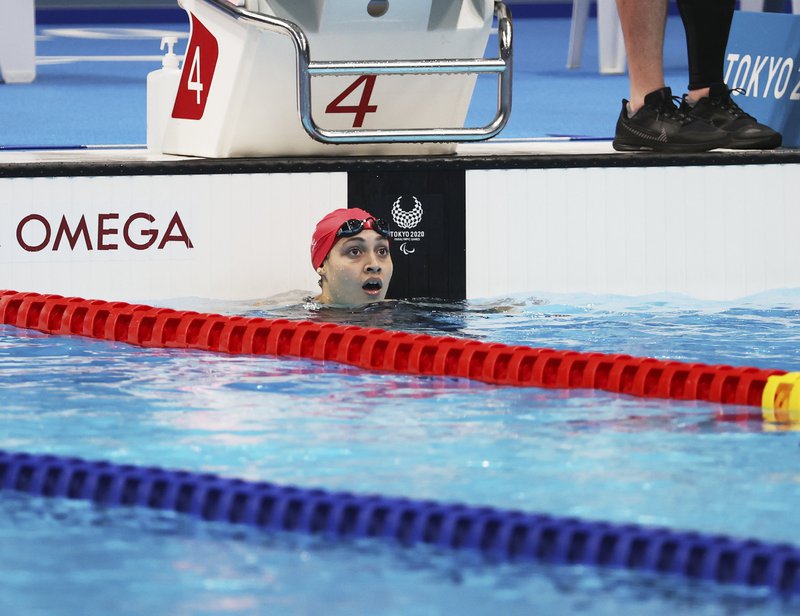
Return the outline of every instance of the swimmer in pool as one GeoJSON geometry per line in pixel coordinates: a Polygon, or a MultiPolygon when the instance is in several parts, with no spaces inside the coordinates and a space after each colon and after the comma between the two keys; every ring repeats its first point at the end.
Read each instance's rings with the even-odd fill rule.
{"type": "Polygon", "coordinates": [[[324,217],[317,225],[312,238],[311,251],[312,264],[320,278],[321,293],[313,299],[317,303],[335,306],[358,307],[385,299],[393,271],[393,265],[389,248],[390,234],[388,226],[382,219],[377,219],[363,209],[336,209],[324,217]]]}

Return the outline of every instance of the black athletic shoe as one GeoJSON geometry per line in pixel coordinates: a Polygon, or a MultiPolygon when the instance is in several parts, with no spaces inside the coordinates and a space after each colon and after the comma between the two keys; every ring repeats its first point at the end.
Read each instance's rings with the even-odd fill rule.
{"type": "Polygon", "coordinates": [[[727,146],[729,138],[726,132],[692,116],[686,115],[675,105],[670,87],[665,87],[648,94],[644,100],[644,105],[632,116],[628,118],[627,107],[628,101],[623,99],[621,112],[616,127],[616,133],[612,144],[615,150],[626,151],[700,152],[727,146]]]}
{"type": "Polygon", "coordinates": [[[780,133],[765,125],[758,123],[756,119],[745,112],[733,100],[731,94],[734,90],[729,89],[725,84],[711,85],[709,96],[701,99],[692,106],[688,105],[685,94],[681,106],[681,111],[695,118],[702,119],[727,132],[730,138],[730,142],[726,147],[733,149],[773,149],[779,147],[783,141],[780,133]]]}

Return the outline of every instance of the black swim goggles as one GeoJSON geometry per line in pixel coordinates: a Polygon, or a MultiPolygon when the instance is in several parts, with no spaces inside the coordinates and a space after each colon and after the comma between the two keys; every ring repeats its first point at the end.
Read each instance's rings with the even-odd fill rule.
{"type": "Polygon", "coordinates": [[[391,238],[391,233],[388,225],[385,220],[378,218],[368,218],[363,220],[354,219],[350,219],[344,222],[336,233],[336,237],[351,237],[357,235],[365,229],[372,229],[380,235],[386,238],[391,238]]]}

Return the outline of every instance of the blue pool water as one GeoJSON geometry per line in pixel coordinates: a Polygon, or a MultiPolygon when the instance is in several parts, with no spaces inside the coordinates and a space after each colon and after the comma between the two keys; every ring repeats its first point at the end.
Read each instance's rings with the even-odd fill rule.
{"type": "MultiPolygon", "coordinates": [[[[733,419],[740,410],[702,403],[638,399],[599,392],[506,388],[448,378],[425,378],[364,371],[331,363],[141,348],[73,337],[54,337],[0,325],[0,448],[205,472],[284,484],[482,505],[618,522],[629,522],[798,544],[794,513],[800,508],[798,434],[784,427],[733,419]]],[[[599,614],[789,614],[799,607],[759,591],[715,587],[682,580],[581,568],[495,565],[426,548],[398,549],[370,542],[336,543],[320,539],[259,534],[146,511],[96,509],[84,504],[0,493],[0,569],[4,577],[0,614],[261,614],[265,613],[388,614],[576,613],[599,614]]],[[[308,311],[299,306],[270,303],[226,304],[197,300],[176,301],[172,305],[204,311],[331,321],[521,344],[790,370],[800,367],[800,292],[788,291],[731,303],[700,302],[678,297],[633,298],[575,296],[513,297],[461,304],[395,303],[354,312],[308,311]]]]}

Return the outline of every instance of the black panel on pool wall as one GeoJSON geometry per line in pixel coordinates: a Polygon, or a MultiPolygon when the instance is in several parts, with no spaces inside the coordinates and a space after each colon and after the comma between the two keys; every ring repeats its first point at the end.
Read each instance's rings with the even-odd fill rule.
{"type": "Polygon", "coordinates": [[[448,299],[464,299],[466,294],[465,219],[465,171],[415,170],[411,171],[348,172],[348,202],[350,207],[360,207],[387,221],[392,229],[391,253],[394,265],[394,273],[387,297],[395,299],[426,297],[448,299]]]}

